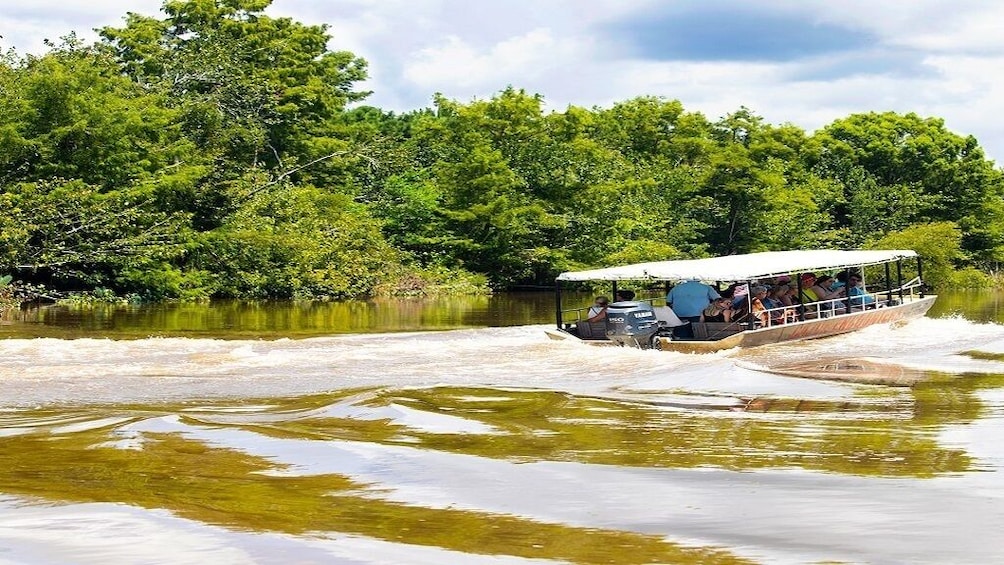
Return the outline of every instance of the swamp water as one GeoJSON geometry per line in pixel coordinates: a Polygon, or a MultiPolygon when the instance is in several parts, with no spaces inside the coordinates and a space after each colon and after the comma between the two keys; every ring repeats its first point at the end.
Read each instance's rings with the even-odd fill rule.
{"type": "Polygon", "coordinates": [[[927,318],[816,341],[699,356],[548,341],[543,332],[553,318],[550,294],[471,299],[309,305],[225,304],[74,311],[56,308],[10,313],[0,327],[0,563],[430,563],[1004,563],[1004,302],[996,293],[946,294],[927,318]],[[769,369],[791,362],[857,358],[925,373],[930,380],[911,388],[858,385],[779,376],[769,369]]]}

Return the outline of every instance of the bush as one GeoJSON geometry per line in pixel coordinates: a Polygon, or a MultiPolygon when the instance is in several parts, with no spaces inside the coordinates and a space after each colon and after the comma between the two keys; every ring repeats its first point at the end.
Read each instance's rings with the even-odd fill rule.
{"type": "Polygon", "coordinates": [[[950,288],[965,289],[974,289],[999,288],[1004,286],[1004,280],[995,277],[971,267],[967,267],[952,273],[949,280],[950,288]]]}
{"type": "MultiPolygon", "coordinates": [[[[956,266],[967,258],[961,248],[961,232],[954,222],[936,222],[938,223],[916,224],[901,230],[891,232],[866,246],[872,249],[910,249],[915,251],[921,256],[925,283],[934,288],[957,288],[957,278],[956,266]]],[[[915,264],[911,261],[904,263],[904,276],[908,279],[917,275],[915,264]]],[[[963,272],[973,272],[971,268],[963,272]]],[[[962,286],[968,288],[968,284],[962,286]]]]}
{"type": "Polygon", "coordinates": [[[434,265],[429,267],[405,269],[389,280],[376,288],[374,294],[380,296],[423,296],[446,295],[481,295],[490,294],[487,278],[483,275],[472,273],[459,268],[449,269],[442,266],[434,265]]]}

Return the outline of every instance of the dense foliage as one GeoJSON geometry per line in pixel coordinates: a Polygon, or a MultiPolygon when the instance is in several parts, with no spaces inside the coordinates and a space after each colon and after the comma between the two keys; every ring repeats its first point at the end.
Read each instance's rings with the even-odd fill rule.
{"type": "Polygon", "coordinates": [[[561,270],[628,262],[795,248],[911,247],[926,255],[937,283],[982,281],[980,277],[951,278],[960,269],[994,272],[1004,256],[1004,182],[973,137],[949,132],[941,119],[891,113],[854,114],[809,134],[793,125],[770,125],[744,107],[714,122],[674,100],[643,96],[607,107],[545,111],[543,98],[511,87],[486,100],[461,103],[436,96],[432,107],[398,116],[360,103],[368,94],[355,88],[366,76],[366,63],[350,53],[329,50],[327,28],[264,15],[271,0],[167,0],[163,20],[129,13],[121,28],[104,28],[100,42],[86,46],[71,36],[42,56],[4,55],[0,61],[0,274],[58,289],[106,289],[147,299],[221,297],[349,297],[370,295],[545,285],[561,270]]]}

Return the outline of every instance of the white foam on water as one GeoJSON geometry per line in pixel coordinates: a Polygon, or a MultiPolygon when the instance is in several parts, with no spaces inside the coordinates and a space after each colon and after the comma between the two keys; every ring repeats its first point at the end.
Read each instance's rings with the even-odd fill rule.
{"type": "Polygon", "coordinates": [[[706,354],[688,354],[616,347],[597,347],[574,341],[547,340],[543,326],[530,326],[400,334],[357,335],[277,341],[156,338],[133,340],[75,339],[0,340],[0,381],[6,393],[0,403],[12,406],[30,406],[44,403],[149,401],[225,397],[245,398],[296,395],[358,387],[456,385],[554,389],[576,393],[685,392],[714,396],[785,395],[827,398],[849,394],[851,384],[827,383],[771,375],[756,368],[832,356],[867,357],[915,368],[954,372],[1004,372],[1004,363],[959,355],[966,350],[1004,351],[1004,327],[994,324],[978,324],[955,318],[937,319],[924,318],[905,324],[874,326],[849,334],[830,338],[706,354]]]}

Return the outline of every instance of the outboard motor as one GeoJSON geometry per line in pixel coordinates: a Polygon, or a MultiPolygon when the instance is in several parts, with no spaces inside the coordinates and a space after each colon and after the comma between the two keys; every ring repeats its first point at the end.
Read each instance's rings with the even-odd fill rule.
{"type": "Polygon", "coordinates": [[[651,347],[653,337],[659,329],[658,321],[654,310],[651,304],[646,302],[622,301],[609,304],[606,314],[606,336],[619,345],[628,345],[645,349],[651,347]]]}

